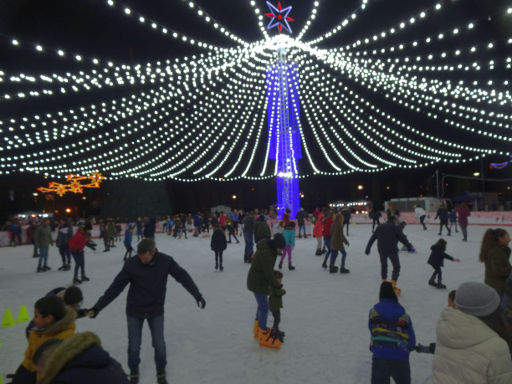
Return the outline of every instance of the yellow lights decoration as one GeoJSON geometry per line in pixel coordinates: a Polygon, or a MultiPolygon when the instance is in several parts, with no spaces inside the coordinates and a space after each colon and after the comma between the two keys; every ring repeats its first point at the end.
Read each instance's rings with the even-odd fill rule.
{"type": "Polygon", "coordinates": [[[80,194],[83,193],[83,188],[100,188],[100,183],[105,179],[100,173],[96,172],[89,176],[79,176],[71,174],[67,175],[66,178],[69,184],[63,184],[55,182],[50,182],[48,188],[42,187],[37,188],[39,191],[45,193],[55,192],[61,197],[68,192],[80,194]],[[88,183],[81,183],[84,181],[88,181],[88,183]]]}
{"type": "MultiPolygon", "coordinates": [[[[360,0],[320,35],[312,36],[313,25],[323,21],[328,0],[310,1],[309,15],[296,35],[278,36],[266,30],[264,12],[257,7],[265,1],[243,0],[255,18],[262,36],[251,42],[228,30],[228,21],[208,14],[206,1],[192,0],[177,2],[186,14],[196,18],[225,44],[200,41],[147,16],[119,0],[101,0],[105,12],[97,17],[125,19],[127,28],[144,28],[156,39],[185,45],[191,52],[179,57],[163,57],[159,60],[124,63],[62,46],[59,41],[46,42],[2,36],[9,49],[26,51],[35,58],[57,59],[74,69],[67,71],[42,70],[35,73],[0,68],[0,106],[21,104],[23,108],[3,108],[0,118],[0,175],[30,171],[54,179],[68,175],[97,175],[88,186],[98,189],[102,176],[93,172],[99,169],[110,179],[135,178],[148,181],[176,180],[186,182],[205,180],[225,181],[270,179],[277,175],[277,167],[268,157],[269,146],[267,122],[266,68],[276,60],[276,48],[286,48],[288,60],[297,64],[301,120],[299,124],[303,156],[298,165],[301,179],[316,175],[344,175],[356,172],[372,173],[394,168],[412,169],[432,166],[437,163],[462,164],[489,156],[508,158],[512,142],[512,34],[493,35],[489,32],[501,17],[512,23],[512,8],[497,5],[492,13],[469,19],[460,10],[464,2],[436,0],[405,15],[397,12],[374,28],[369,17],[383,2],[360,0]],[[75,104],[45,102],[68,96],[81,98],[75,104]],[[348,33],[358,22],[365,26],[362,34],[348,33]],[[47,109],[30,110],[40,99],[47,109]]],[[[62,195],[67,192],[81,193],[86,184],[72,176],[66,184],[52,183],[46,190],[62,195]]]]}

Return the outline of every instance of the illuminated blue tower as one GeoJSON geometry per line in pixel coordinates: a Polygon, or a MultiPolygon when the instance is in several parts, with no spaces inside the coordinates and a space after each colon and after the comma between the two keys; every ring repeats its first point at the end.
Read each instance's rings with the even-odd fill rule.
{"type": "Polygon", "coordinates": [[[287,62],[285,49],[281,47],[278,51],[278,60],[267,68],[267,96],[268,102],[267,107],[270,145],[269,158],[276,161],[277,206],[278,218],[282,218],[283,214],[288,207],[291,211],[291,218],[294,219],[300,207],[297,160],[302,158],[299,127],[300,116],[299,111],[299,85],[297,64],[287,62]]]}

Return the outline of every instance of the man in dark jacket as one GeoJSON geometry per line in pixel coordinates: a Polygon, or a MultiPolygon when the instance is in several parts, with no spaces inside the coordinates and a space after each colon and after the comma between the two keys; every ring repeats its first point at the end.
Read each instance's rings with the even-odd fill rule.
{"type": "Polygon", "coordinates": [[[254,251],[254,228],[255,224],[253,212],[251,210],[243,219],[242,223],[243,225],[243,235],[245,243],[244,258],[244,263],[249,263],[252,255],[254,251]]]}
{"type": "Polygon", "coordinates": [[[261,240],[264,239],[270,239],[271,237],[271,233],[270,228],[265,219],[264,215],[260,215],[256,221],[255,223],[254,232],[254,236],[256,244],[261,240]]]}
{"type": "Polygon", "coordinates": [[[167,384],[165,369],[167,363],[164,336],[164,306],[167,281],[169,274],[176,279],[194,298],[200,308],[204,308],[206,303],[194,282],[188,273],[178,265],[172,257],[158,252],[153,239],[143,239],[138,245],[138,257],[130,258],[125,262],[121,271],[115,278],[113,282],[88,313],[89,317],[93,318],[97,316],[99,312],[115,299],[130,282],[130,286],[127,298],[126,312],[127,316],[129,341],[128,354],[128,365],[131,371],[130,378],[132,384],[138,383],[139,373],[141,334],[143,322],[147,319],[152,335],[152,343],[155,350],[155,359],[158,384],[167,384]]]}
{"type": "Polygon", "coordinates": [[[44,384],[56,383],[63,384],[87,384],[91,383],[100,384],[129,384],[126,376],[120,364],[109,355],[101,346],[100,339],[94,334],[90,332],[86,332],[76,334],[65,340],[55,339],[50,339],[43,343],[34,354],[33,361],[38,371],[41,375],[39,383],[44,384]]]}
{"type": "Polygon", "coordinates": [[[390,259],[393,267],[392,276],[392,283],[398,294],[400,291],[396,286],[396,282],[399,276],[400,266],[397,243],[399,241],[405,245],[409,252],[414,252],[414,248],[409,242],[407,238],[403,233],[399,226],[396,225],[396,218],[392,215],[389,220],[384,224],[378,226],[370,238],[365,251],[365,255],[369,255],[372,246],[375,241],[378,240],[378,248],[381,264],[381,276],[383,281],[387,281],[387,259],[390,259]]]}
{"type": "Polygon", "coordinates": [[[298,225],[298,237],[300,238],[302,237],[301,233],[303,233],[305,238],[307,237],[306,233],[305,222],[306,214],[303,207],[297,212],[296,217],[296,218],[298,225]]]}
{"type": "Polygon", "coordinates": [[[254,337],[259,339],[260,346],[275,348],[280,348],[280,341],[276,339],[278,335],[271,335],[271,330],[267,328],[267,320],[269,307],[268,298],[271,289],[280,289],[281,286],[274,276],[274,267],[277,255],[281,253],[286,244],[284,237],[279,233],[271,240],[264,239],[257,243],[257,250],[254,255],[247,279],[247,288],[254,293],[257,303],[257,317],[254,324],[254,337]],[[272,336],[273,340],[270,340],[272,336]]]}

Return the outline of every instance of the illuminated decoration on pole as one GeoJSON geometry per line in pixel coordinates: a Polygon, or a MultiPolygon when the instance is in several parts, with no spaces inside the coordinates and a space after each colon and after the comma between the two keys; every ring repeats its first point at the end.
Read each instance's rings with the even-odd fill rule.
{"type": "Polygon", "coordinates": [[[185,182],[212,181],[269,180],[276,177],[304,179],[316,175],[338,176],[354,173],[377,173],[393,168],[408,170],[425,168],[440,163],[459,165],[485,158],[510,155],[512,142],[512,95],[510,91],[512,68],[512,34],[492,27],[500,17],[512,23],[512,11],[496,2],[492,12],[467,19],[463,2],[440,0],[404,15],[400,7],[379,28],[364,16],[389,8],[388,2],[361,0],[322,34],[311,37],[315,20],[323,19],[323,4],[329,1],[346,10],[346,3],[333,0],[312,0],[310,16],[297,35],[290,35],[288,10],[275,2],[269,26],[289,32],[270,36],[265,11],[258,8],[256,0],[241,0],[255,16],[262,38],[251,42],[231,32],[226,22],[213,17],[195,0],[177,3],[219,38],[216,42],[199,40],[147,16],[120,0],[101,0],[106,12],[98,13],[91,7],[91,16],[103,18],[104,23],[125,20],[125,29],[140,28],[163,43],[180,44],[191,51],[179,57],[162,57],[158,60],[123,63],[59,41],[38,41],[41,35],[0,36],[7,55],[34,58],[29,62],[17,59],[16,66],[0,69],[0,176],[22,172],[40,174],[55,180],[68,174],[89,175],[99,169],[111,180],[130,178],[147,181],[177,180],[185,182]],[[291,90],[297,90],[297,97],[288,96],[303,120],[290,130],[298,135],[288,142],[298,147],[290,168],[277,170],[277,141],[273,142],[268,117],[267,70],[278,64],[277,49],[285,48],[291,90]],[[353,25],[360,35],[341,35],[353,25]],[[300,174],[294,172],[301,152],[300,174]],[[46,66],[56,60],[60,65],[46,66]]]}
{"type": "Polygon", "coordinates": [[[280,34],[282,32],[283,26],[291,35],[292,33],[291,27],[288,22],[292,22],[295,20],[288,16],[292,8],[293,7],[289,6],[283,9],[279,0],[277,8],[272,4],[268,1],[266,3],[269,8],[271,12],[266,14],[267,17],[271,18],[271,19],[266,29],[271,29],[277,26],[280,34]]]}
{"type": "Polygon", "coordinates": [[[96,172],[89,176],[78,176],[70,174],[66,176],[68,184],[64,184],[55,182],[50,182],[48,188],[44,187],[40,187],[37,189],[41,192],[46,193],[56,192],[61,198],[65,193],[69,192],[79,194],[83,193],[83,188],[100,188],[100,183],[105,179],[100,173],[96,172]],[[84,181],[88,181],[88,183],[80,183],[84,181]]]}
{"type": "Polygon", "coordinates": [[[298,65],[287,62],[285,49],[281,47],[278,51],[278,61],[267,68],[267,109],[269,133],[269,158],[276,161],[277,207],[278,218],[282,218],[286,208],[291,210],[291,218],[294,219],[297,211],[300,210],[300,196],[299,192],[297,160],[302,157],[299,128],[300,117],[298,65]]]}
{"type": "Polygon", "coordinates": [[[512,163],[512,154],[510,157],[510,160],[502,163],[490,163],[489,168],[492,169],[496,169],[501,170],[505,168],[511,163],[512,163]]]}

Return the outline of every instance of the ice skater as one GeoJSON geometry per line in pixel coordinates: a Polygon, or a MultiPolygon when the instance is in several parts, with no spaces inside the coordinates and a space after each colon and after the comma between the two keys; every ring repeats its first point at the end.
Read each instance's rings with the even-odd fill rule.
{"type": "Polygon", "coordinates": [[[216,226],[213,232],[211,239],[211,248],[213,252],[214,250],[215,256],[215,270],[223,271],[223,252],[227,247],[227,242],[225,232],[220,226],[216,226]]]}
{"type": "Polygon", "coordinates": [[[446,228],[448,232],[448,236],[452,235],[451,234],[450,228],[448,226],[448,222],[449,216],[448,211],[445,205],[441,205],[437,211],[436,217],[434,219],[435,221],[438,217],[440,221],[439,235],[440,237],[442,234],[443,225],[446,228]]]}
{"type": "Polygon", "coordinates": [[[144,320],[147,320],[151,333],[153,346],[155,350],[155,359],[158,384],[167,384],[165,368],[167,364],[166,355],[166,347],[164,337],[164,307],[166,292],[167,281],[169,274],[184,287],[194,298],[200,308],[204,309],[206,303],[198,288],[188,273],[176,263],[172,257],[157,251],[154,240],[146,238],[139,243],[137,249],[138,257],[130,258],[124,263],[123,267],[110,286],[88,313],[89,318],[95,318],[101,310],[111,303],[124,289],[130,283],[130,287],[127,297],[126,311],[128,327],[128,365],[130,369],[130,383],[135,384],[139,382],[140,347],[144,320]]]}
{"type": "Polygon", "coordinates": [[[396,224],[396,218],[390,215],[390,219],[385,224],[379,225],[370,238],[366,247],[365,254],[369,255],[373,243],[377,240],[377,244],[380,257],[381,267],[381,276],[383,282],[387,281],[387,259],[389,258],[393,267],[391,283],[399,295],[401,291],[396,285],[400,271],[400,264],[397,245],[398,241],[406,245],[409,252],[415,252],[413,247],[409,242],[407,238],[396,224]]]}
{"type": "MultiPolygon", "coordinates": [[[[375,384],[390,383],[390,377],[398,384],[411,384],[411,379],[409,357],[410,351],[415,350],[415,334],[411,319],[404,309],[399,303],[393,285],[387,281],[381,284],[379,295],[379,302],[370,310],[369,319],[369,328],[371,336],[370,349],[373,355],[372,360],[371,383],[375,384]]],[[[380,228],[387,224],[383,224],[380,228]]]]}
{"type": "Polygon", "coordinates": [[[130,225],[126,228],[124,236],[124,243],[126,250],[126,251],[124,255],[123,261],[125,261],[130,258],[131,258],[132,254],[133,248],[131,244],[132,242],[132,237],[133,227],[134,226],[130,225]]]}
{"type": "Polygon", "coordinates": [[[333,224],[331,226],[331,256],[329,270],[330,273],[334,273],[338,272],[338,268],[335,265],[336,259],[339,251],[342,255],[342,259],[341,262],[340,273],[349,273],[350,271],[345,268],[345,263],[347,254],[344,248],[344,245],[349,245],[348,241],[345,237],[343,233],[343,227],[344,219],[342,214],[339,213],[335,215],[333,224]]]}
{"type": "Polygon", "coordinates": [[[295,230],[295,223],[292,221],[290,221],[285,229],[283,233],[283,237],[285,238],[286,244],[283,251],[279,264],[279,269],[283,269],[282,268],[283,261],[286,255],[288,255],[288,270],[295,270],[295,268],[292,264],[292,252],[295,245],[295,239],[296,235],[295,230]]]}
{"type": "Polygon", "coordinates": [[[427,228],[425,224],[426,213],[424,209],[420,206],[419,205],[415,205],[414,209],[415,217],[418,221],[419,218],[420,223],[423,227],[423,230],[427,230],[427,228]]]}
{"type": "Polygon", "coordinates": [[[444,259],[450,260],[454,262],[460,262],[460,259],[453,257],[445,253],[447,242],[443,239],[439,239],[439,241],[431,247],[431,254],[428,260],[428,264],[429,264],[434,268],[434,272],[428,282],[430,285],[435,287],[439,289],[445,289],[446,285],[442,284],[442,271],[441,269],[444,265],[444,259]]]}

